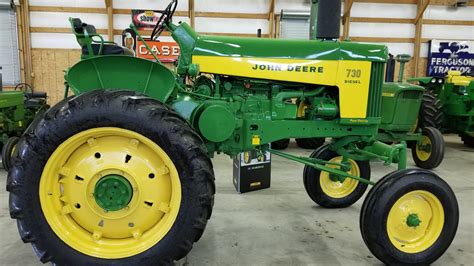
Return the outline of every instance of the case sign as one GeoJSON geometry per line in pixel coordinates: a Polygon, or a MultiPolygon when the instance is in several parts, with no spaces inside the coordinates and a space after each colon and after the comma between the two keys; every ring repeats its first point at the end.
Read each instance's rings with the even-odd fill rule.
{"type": "MultiPolygon", "coordinates": [[[[151,50],[157,57],[161,62],[167,63],[176,61],[180,53],[180,48],[176,42],[168,42],[154,41],[146,40],[147,45],[149,46],[151,50]]],[[[141,40],[138,40],[136,48],[136,56],[142,58],[151,60],[155,60],[152,55],[141,40]]]]}
{"type": "Polygon", "coordinates": [[[430,44],[428,61],[427,74],[429,76],[442,77],[446,76],[448,71],[453,70],[459,71],[464,75],[474,76],[474,42],[472,41],[439,40],[432,40],[430,44]]]}

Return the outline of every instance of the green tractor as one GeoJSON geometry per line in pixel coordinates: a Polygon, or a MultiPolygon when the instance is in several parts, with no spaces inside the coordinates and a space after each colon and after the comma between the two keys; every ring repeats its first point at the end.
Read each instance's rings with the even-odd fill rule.
{"type": "Polygon", "coordinates": [[[42,92],[33,92],[32,88],[29,85],[21,83],[16,86],[14,91],[4,91],[0,92],[0,145],[2,149],[2,162],[4,169],[8,171],[11,166],[11,156],[20,137],[29,124],[33,121],[36,116],[45,112],[49,107],[46,102],[47,94],[42,92]]]}
{"type": "Polygon", "coordinates": [[[454,133],[459,135],[466,146],[474,148],[474,77],[462,76],[459,71],[449,71],[445,78],[433,77],[422,77],[409,79],[410,82],[416,82],[425,88],[426,92],[423,97],[423,102],[419,117],[419,122],[421,126],[426,126],[438,128],[444,133],[454,133]]]}
{"type": "MultiPolygon", "coordinates": [[[[93,26],[83,23],[78,19],[70,19],[74,34],[83,49],[82,60],[66,71],[66,88],[76,94],[63,100],[34,121],[22,136],[14,153],[14,162],[8,178],[10,216],[16,220],[22,241],[31,243],[41,261],[61,265],[160,265],[169,264],[186,256],[202,235],[212,212],[215,191],[214,176],[211,159],[215,153],[224,153],[232,157],[242,152],[265,151],[305,165],[303,181],[310,198],[322,207],[339,208],[350,206],[361,198],[369,185],[375,185],[369,192],[361,209],[360,226],[363,240],[374,255],[386,264],[429,264],[438,259],[449,247],[456,233],[459,215],[457,200],[449,185],[435,173],[421,169],[406,169],[406,142],[389,146],[376,140],[381,123],[383,74],[387,55],[386,46],[337,41],[340,33],[332,34],[318,30],[319,40],[299,41],[198,35],[187,23],[173,24],[172,19],[178,2],[174,0],[164,11],[152,33],[152,40],[167,29],[182,50],[174,73],[160,63],[129,56],[125,48],[103,41],[93,26]],[[287,138],[316,138],[329,137],[332,143],[321,147],[308,157],[300,157],[269,148],[271,142],[287,138]],[[369,159],[381,159],[398,165],[399,170],[391,173],[376,182],[371,181],[369,159]],[[298,114],[298,104],[287,100],[295,98],[309,107],[303,114],[298,114]],[[211,77],[210,82],[196,82],[211,77]]],[[[320,5],[320,20],[328,15],[320,5]]],[[[327,0],[319,3],[334,3],[339,1],[327,0]]],[[[340,9],[331,15],[340,16],[340,9]]]]}
{"type": "Polygon", "coordinates": [[[412,58],[408,55],[397,55],[396,59],[400,64],[398,82],[384,82],[382,89],[382,105],[381,122],[377,139],[382,142],[387,143],[397,143],[401,141],[407,142],[411,148],[413,160],[417,166],[426,169],[433,169],[440,165],[444,157],[444,140],[442,134],[437,128],[427,124],[419,125],[418,120],[418,115],[421,110],[425,90],[423,87],[403,82],[404,70],[404,66],[412,58]]]}

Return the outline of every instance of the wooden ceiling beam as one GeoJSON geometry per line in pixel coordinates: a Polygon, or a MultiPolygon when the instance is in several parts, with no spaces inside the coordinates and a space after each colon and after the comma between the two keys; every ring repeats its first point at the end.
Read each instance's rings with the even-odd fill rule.
{"type": "Polygon", "coordinates": [[[422,3],[419,7],[419,9],[415,18],[415,20],[414,24],[417,24],[419,22],[420,18],[422,18],[427,8],[431,1],[432,0],[423,0],[425,1],[420,0],[420,4],[422,1],[422,3]]]}

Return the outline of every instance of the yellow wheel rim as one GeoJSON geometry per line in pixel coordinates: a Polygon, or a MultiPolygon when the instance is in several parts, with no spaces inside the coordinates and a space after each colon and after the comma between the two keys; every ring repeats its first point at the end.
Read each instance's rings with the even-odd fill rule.
{"type": "Polygon", "coordinates": [[[432,145],[431,140],[426,136],[422,136],[421,145],[418,142],[416,145],[416,154],[418,158],[422,161],[426,161],[430,158],[431,154],[431,151],[427,151],[422,148],[423,147],[429,146],[430,148],[432,145]]]}
{"type": "Polygon", "coordinates": [[[417,190],[406,194],[396,201],[389,213],[387,221],[387,233],[392,244],[401,251],[407,253],[416,253],[424,251],[433,245],[440,235],[442,231],[444,223],[444,210],[442,205],[438,198],[430,192],[421,190],[417,190]],[[415,222],[410,218],[416,218],[415,222]]]}
{"type": "Polygon", "coordinates": [[[56,149],[47,162],[41,177],[39,189],[39,196],[42,210],[48,223],[59,238],[73,249],[90,256],[106,259],[116,259],[128,257],[141,253],[155,245],[168,233],[175,221],[178,214],[181,200],[181,186],[177,169],[167,154],[155,143],[143,135],[125,129],[104,127],[87,130],[70,137],[56,149]],[[133,194],[128,205],[120,210],[107,211],[99,206],[94,195],[94,188],[101,178],[110,175],[119,175],[129,182],[133,190],[133,194]]]}
{"type": "MultiPolygon", "coordinates": [[[[355,191],[359,183],[359,181],[350,178],[346,178],[343,182],[337,180],[333,180],[328,172],[321,171],[320,176],[320,185],[323,192],[327,195],[333,198],[343,198],[348,196],[355,191]]],[[[360,176],[360,169],[356,161],[349,159],[348,161],[351,167],[350,171],[348,173],[355,176],[360,176]]],[[[342,162],[342,155],[329,160],[329,162],[340,163],[342,162]]],[[[337,165],[327,164],[324,166],[332,168],[339,168],[337,165]]]]}

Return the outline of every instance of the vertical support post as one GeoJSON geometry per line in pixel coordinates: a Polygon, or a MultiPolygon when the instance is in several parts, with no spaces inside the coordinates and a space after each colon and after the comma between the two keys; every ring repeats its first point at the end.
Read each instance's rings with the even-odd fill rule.
{"type": "Polygon", "coordinates": [[[108,19],[108,26],[107,30],[108,36],[108,41],[114,41],[114,29],[113,10],[113,0],[105,0],[106,7],[108,19]]]}
{"type": "Polygon", "coordinates": [[[343,34],[342,39],[344,40],[349,38],[350,26],[350,18],[352,6],[354,1],[352,0],[345,0],[344,3],[344,7],[343,20],[342,18],[343,24],[343,34]]]}
{"type": "Polygon", "coordinates": [[[275,32],[275,1],[277,0],[270,0],[270,7],[268,21],[269,19],[269,38],[274,38],[275,32]]]}
{"type": "Polygon", "coordinates": [[[312,0],[311,3],[310,22],[310,37],[309,35],[310,40],[314,40],[317,39],[317,25],[318,13],[319,1],[317,0],[312,0]]]}
{"type": "Polygon", "coordinates": [[[414,76],[418,76],[419,75],[418,71],[420,59],[420,50],[423,25],[423,16],[424,12],[429,4],[431,0],[418,0],[417,7],[417,15],[414,21],[415,25],[415,31],[414,52],[414,76]]]}
{"type": "Polygon", "coordinates": [[[20,5],[22,13],[23,30],[23,34],[24,38],[23,37],[24,56],[25,78],[25,83],[31,84],[34,77],[32,66],[31,56],[31,44],[30,37],[29,6],[29,0],[20,0],[20,5]]]}
{"type": "Polygon", "coordinates": [[[276,26],[275,33],[275,38],[280,38],[281,30],[281,15],[276,15],[275,18],[275,28],[276,26]]]}
{"type": "Polygon", "coordinates": [[[194,0],[189,0],[188,3],[188,16],[190,20],[190,24],[193,29],[195,28],[195,5],[194,0]]]}
{"type": "Polygon", "coordinates": [[[398,166],[398,170],[401,170],[406,169],[407,161],[407,145],[405,141],[401,141],[400,145],[403,145],[403,149],[402,147],[399,151],[398,166]]]}
{"type": "Polygon", "coordinates": [[[23,24],[22,11],[20,6],[16,6],[15,9],[16,17],[17,21],[17,25],[18,45],[19,54],[20,72],[20,78],[21,82],[25,83],[26,82],[25,78],[26,76],[25,69],[25,65],[24,44],[24,39],[23,24]]]}

